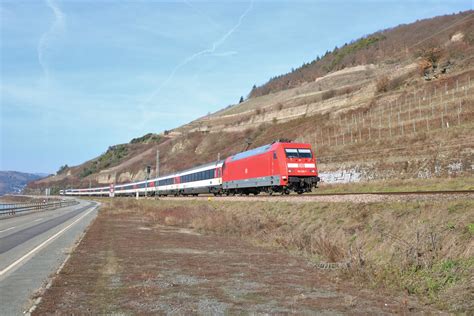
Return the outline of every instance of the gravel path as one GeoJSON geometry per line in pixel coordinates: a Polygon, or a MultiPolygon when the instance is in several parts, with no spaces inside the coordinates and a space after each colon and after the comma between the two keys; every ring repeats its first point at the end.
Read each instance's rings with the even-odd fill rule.
{"type": "Polygon", "coordinates": [[[467,198],[474,198],[474,193],[468,193],[464,194],[398,194],[394,195],[378,194],[362,194],[340,195],[276,195],[270,196],[262,194],[256,196],[252,195],[246,196],[222,196],[218,197],[212,196],[200,196],[196,197],[192,196],[180,197],[161,197],[158,199],[169,200],[209,200],[207,199],[226,201],[255,201],[278,202],[291,202],[296,203],[319,202],[332,202],[339,203],[343,202],[358,203],[394,202],[407,201],[428,201],[467,198]]]}

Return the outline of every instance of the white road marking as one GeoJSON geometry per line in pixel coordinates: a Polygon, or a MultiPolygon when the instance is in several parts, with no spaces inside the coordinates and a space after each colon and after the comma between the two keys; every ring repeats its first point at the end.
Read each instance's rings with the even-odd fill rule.
{"type": "Polygon", "coordinates": [[[0,231],[0,233],[2,233],[10,230],[16,228],[16,226],[15,226],[8,228],[0,231]]]}
{"type": "Polygon", "coordinates": [[[86,213],[64,228],[46,240],[26,254],[14,262],[4,269],[0,271],[0,277],[2,276],[26,259],[36,252],[42,248],[51,241],[53,240],[66,231],[75,224],[90,213],[95,210],[97,206],[95,206],[90,210],[86,213]]]}
{"type": "Polygon", "coordinates": [[[44,218],[41,218],[34,220],[34,222],[38,221],[43,219],[44,218]]]}

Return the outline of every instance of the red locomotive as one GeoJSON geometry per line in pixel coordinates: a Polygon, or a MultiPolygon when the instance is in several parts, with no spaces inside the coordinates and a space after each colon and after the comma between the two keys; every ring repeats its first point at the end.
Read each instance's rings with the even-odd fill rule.
{"type": "Polygon", "coordinates": [[[271,144],[260,147],[231,156],[226,159],[223,165],[222,188],[225,193],[229,194],[233,194],[237,193],[242,194],[257,194],[263,191],[271,194],[274,192],[281,192],[287,194],[292,190],[300,194],[311,191],[312,187],[316,187],[319,180],[315,158],[312,152],[310,144],[285,142],[278,141],[271,144]]]}

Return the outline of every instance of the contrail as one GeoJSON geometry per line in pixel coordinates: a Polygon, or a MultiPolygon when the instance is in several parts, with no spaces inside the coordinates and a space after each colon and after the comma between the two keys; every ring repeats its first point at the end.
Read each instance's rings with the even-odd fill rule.
{"type": "Polygon", "coordinates": [[[182,61],[175,67],[167,78],[163,82],[141,105],[141,107],[147,104],[153,99],[160,93],[162,88],[168,84],[173,78],[177,71],[181,68],[197,58],[204,55],[209,55],[214,53],[218,47],[222,45],[227,39],[230,36],[239,28],[243,20],[253,7],[254,0],[252,0],[247,8],[240,16],[237,23],[227,32],[219,39],[212,44],[211,48],[206,49],[193,54],[189,56],[182,61]]]}
{"type": "Polygon", "coordinates": [[[64,14],[53,0],[45,0],[46,3],[50,8],[53,12],[55,19],[49,30],[42,35],[39,41],[37,49],[38,55],[38,60],[40,65],[42,69],[47,83],[49,83],[49,70],[47,62],[45,56],[47,52],[48,45],[53,36],[64,31],[65,27],[65,16],[64,14]]]}

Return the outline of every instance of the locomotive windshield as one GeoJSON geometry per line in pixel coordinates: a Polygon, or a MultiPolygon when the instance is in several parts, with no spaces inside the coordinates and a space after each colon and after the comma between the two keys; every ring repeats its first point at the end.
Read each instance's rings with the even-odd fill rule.
{"type": "Polygon", "coordinates": [[[289,158],[298,158],[298,150],[296,149],[285,149],[286,157],[289,158]]]}
{"type": "Polygon", "coordinates": [[[311,150],[309,149],[293,149],[287,148],[286,150],[285,148],[286,157],[289,158],[312,158],[311,150]]]}
{"type": "Polygon", "coordinates": [[[298,153],[300,158],[312,158],[311,150],[309,149],[298,149],[298,153]]]}

